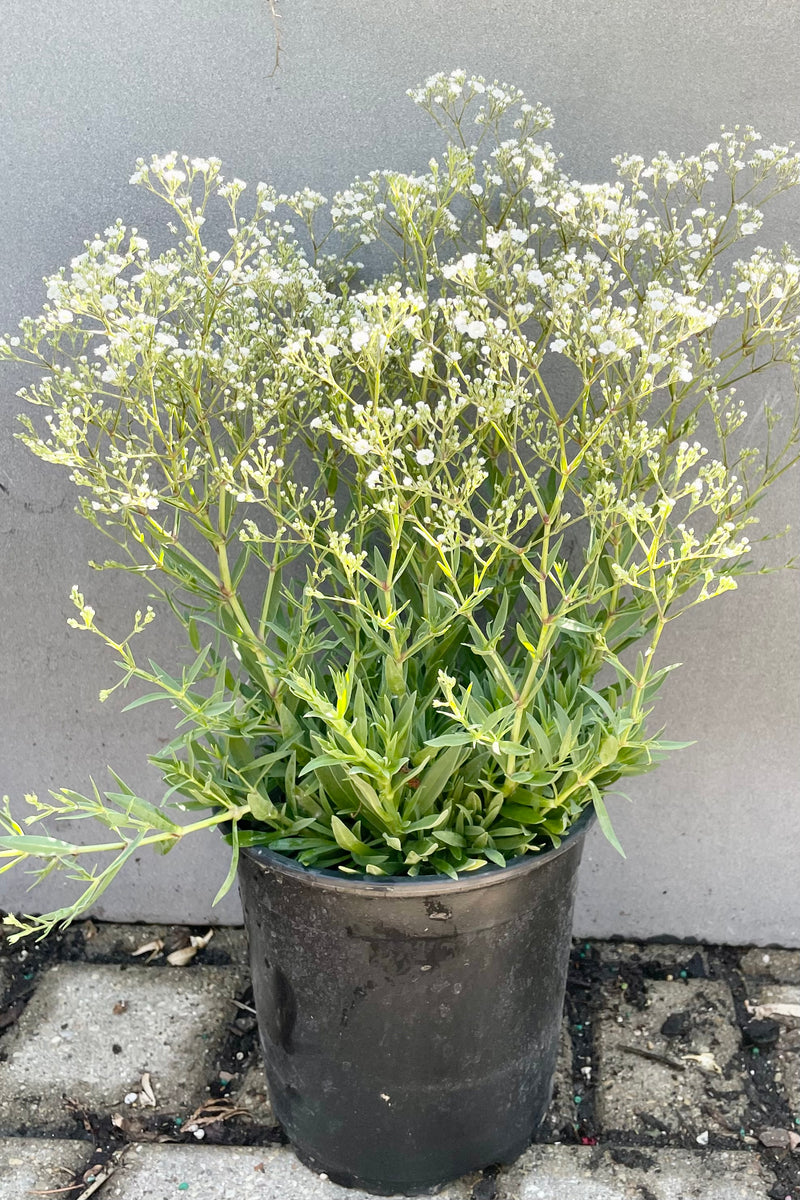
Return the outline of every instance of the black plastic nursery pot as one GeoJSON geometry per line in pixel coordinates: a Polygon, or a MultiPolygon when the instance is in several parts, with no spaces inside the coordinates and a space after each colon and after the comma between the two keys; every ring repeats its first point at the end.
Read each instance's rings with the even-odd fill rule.
{"type": "Polygon", "coordinates": [[[259,1028],[273,1110],[301,1159],[336,1182],[380,1194],[424,1192],[469,1171],[512,1161],[525,1150],[549,1105],[558,1049],[578,866],[592,813],[586,812],[557,848],[453,880],[446,877],[370,879],[311,869],[263,848],[243,849],[238,870],[259,1028]]]}

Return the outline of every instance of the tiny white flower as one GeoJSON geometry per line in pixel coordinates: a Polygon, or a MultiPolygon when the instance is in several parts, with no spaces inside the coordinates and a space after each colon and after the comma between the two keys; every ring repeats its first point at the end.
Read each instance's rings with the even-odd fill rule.
{"type": "Polygon", "coordinates": [[[358,352],[366,347],[370,339],[370,332],[366,329],[357,329],[351,336],[351,345],[354,351],[358,352]]]}
{"type": "Polygon", "coordinates": [[[58,321],[62,324],[69,324],[73,322],[74,318],[74,314],[69,309],[59,309],[56,314],[58,321]]]}
{"type": "Polygon", "coordinates": [[[566,346],[566,341],[561,338],[557,338],[550,340],[549,349],[553,352],[558,353],[562,353],[566,346]]]}
{"type": "Polygon", "coordinates": [[[108,294],[101,297],[100,304],[101,307],[104,312],[113,312],[118,306],[118,302],[117,297],[111,294],[108,294]]]}
{"type": "Polygon", "coordinates": [[[360,437],[355,440],[352,446],[352,452],[360,457],[370,452],[371,446],[368,440],[360,437]]]}
{"type": "Polygon", "coordinates": [[[466,326],[466,332],[470,338],[478,338],[483,336],[486,331],[486,324],[480,320],[474,320],[466,326]]]}
{"type": "Polygon", "coordinates": [[[417,463],[422,466],[427,466],[433,464],[435,457],[434,452],[427,448],[424,448],[417,451],[415,457],[417,463]]]}
{"type": "Polygon", "coordinates": [[[619,347],[613,340],[607,339],[602,342],[598,347],[599,352],[604,355],[610,355],[619,351],[619,347]]]}
{"type": "Polygon", "coordinates": [[[478,196],[483,194],[483,186],[477,183],[472,183],[470,186],[470,191],[473,195],[478,196]]]}
{"type": "Polygon", "coordinates": [[[373,489],[379,485],[381,478],[381,469],[374,469],[366,478],[365,483],[368,488],[373,489]]]}

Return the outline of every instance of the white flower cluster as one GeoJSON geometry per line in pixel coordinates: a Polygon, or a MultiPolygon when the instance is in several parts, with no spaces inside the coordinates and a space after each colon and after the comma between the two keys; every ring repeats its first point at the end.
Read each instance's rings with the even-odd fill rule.
{"type": "Polygon", "coordinates": [[[757,456],[744,440],[748,414],[734,393],[737,379],[776,364],[800,371],[800,258],[758,247],[725,272],[722,252],[761,231],[763,202],[800,180],[798,158],[785,146],[762,147],[755,131],[735,129],[694,155],[618,158],[616,179],[589,185],[568,177],[541,133],[553,124],[549,109],[527,103],[516,89],[458,71],[433,76],[411,96],[442,125],[459,131],[444,155],[419,172],[375,171],[327,200],[308,187],[288,195],[223,177],[219,160],[167,154],[137,163],[133,181],[162,198],[180,234],[163,254],[120,222],[88,241],[69,269],[47,281],[47,306],[15,336],[0,340],[0,356],[38,365],[39,377],[22,395],[45,411],[44,424],[26,423],[23,439],[40,457],[66,467],[86,497],[84,511],[105,528],[124,526],[150,565],[162,569],[176,520],[187,520],[217,553],[226,536],[239,536],[264,563],[307,554],[315,575],[308,597],[339,579],[356,607],[375,579],[364,547],[393,545],[395,556],[451,587],[451,600],[463,617],[486,572],[494,582],[525,576],[543,604],[552,592],[590,615],[609,605],[607,589],[633,588],[663,616],[687,596],[703,600],[728,588],[747,548],[750,499],[786,458],[757,456]],[[566,549],[549,556],[552,540],[566,529],[589,562],[570,585],[566,549]],[[374,281],[354,255],[378,240],[394,260],[374,281]],[[220,207],[228,234],[207,245],[207,212],[220,207]],[[306,251],[287,216],[303,222],[306,251]]]}

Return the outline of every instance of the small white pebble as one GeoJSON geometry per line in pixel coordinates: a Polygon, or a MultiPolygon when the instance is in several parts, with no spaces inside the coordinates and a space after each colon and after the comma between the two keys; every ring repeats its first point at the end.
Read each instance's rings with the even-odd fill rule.
{"type": "Polygon", "coordinates": [[[706,1130],[697,1135],[696,1140],[697,1144],[704,1146],[708,1144],[709,1138],[709,1132],[706,1130]]]}
{"type": "Polygon", "coordinates": [[[135,1092],[130,1092],[125,1095],[124,1099],[124,1103],[128,1105],[134,1104],[138,1098],[138,1094],[135,1092]]]}

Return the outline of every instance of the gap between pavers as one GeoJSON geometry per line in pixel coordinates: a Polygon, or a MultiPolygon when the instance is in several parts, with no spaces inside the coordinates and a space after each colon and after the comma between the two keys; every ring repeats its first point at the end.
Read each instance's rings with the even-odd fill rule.
{"type": "Polygon", "coordinates": [[[10,965],[0,959],[0,1005],[1,1007],[10,989],[12,977],[10,965]]]}
{"type": "MultiPolygon", "coordinates": [[[[43,1193],[67,1187],[80,1169],[91,1166],[92,1148],[91,1143],[72,1140],[53,1140],[22,1138],[0,1138],[0,1200],[23,1200],[31,1191],[38,1190],[43,1193]]],[[[76,1192],[62,1191],[56,1196],[65,1197],[74,1196],[76,1192]]]]}
{"type": "MultiPolygon", "coordinates": [[[[260,1200],[375,1200],[362,1190],[342,1188],[304,1166],[288,1147],[225,1147],[147,1144],[129,1148],[113,1177],[104,1186],[101,1200],[260,1200]]],[[[470,1200],[473,1187],[479,1176],[472,1176],[449,1185],[437,1194],[440,1200],[470,1200]]]]}
{"type": "Polygon", "coordinates": [[[532,1147],[517,1163],[498,1177],[496,1200],[634,1200],[765,1200],[768,1190],[774,1183],[774,1176],[762,1166],[757,1155],[742,1151],[622,1150],[557,1145],[532,1147]]]}
{"type": "Polygon", "coordinates": [[[244,974],[230,967],[197,967],[179,970],[60,963],[44,972],[34,995],[13,1030],[2,1039],[6,1061],[0,1063],[0,1131],[9,1133],[62,1130],[70,1124],[68,1098],[91,1112],[130,1111],[136,1106],[124,1104],[125,1096],[140,1092],[142,1075],[148,1072],[158,1107],[144,1110],[158,1115],[190,1112],[208,1097],[208,1086],[227,1026],[236,1012],[231,999],[244,983],[244,974]]]}
{"type": "Polygon", "coordinates": [[[703,979],[647,982],[647,1007],[640,1009],[627,1004],[624,990],[611,994],[596,1024],[598,1064],[597,1110],[601,1128],[640,1134],[654,1131],[642,1122],[642,1113],[675,1136],[697,1136],[708,1130],[724,1136],[737,1136],[745,1115],[747,1104],[744,1079],[735,1059],[741,1043],[731,996],[726,984],[703,979]],[[716,1064],[722,1073],[704,1068],[703,1063],[683,1055],[711,1054],[708,1065],[716,1064]],[[637,1050],[656,1054],[677,1064],[673,1069],[667,1062],[650,1060],[637,1054],[637,1050]],[[668,1019],[677,1027],[672,1037],[661,1032],[668,1019]]]}

